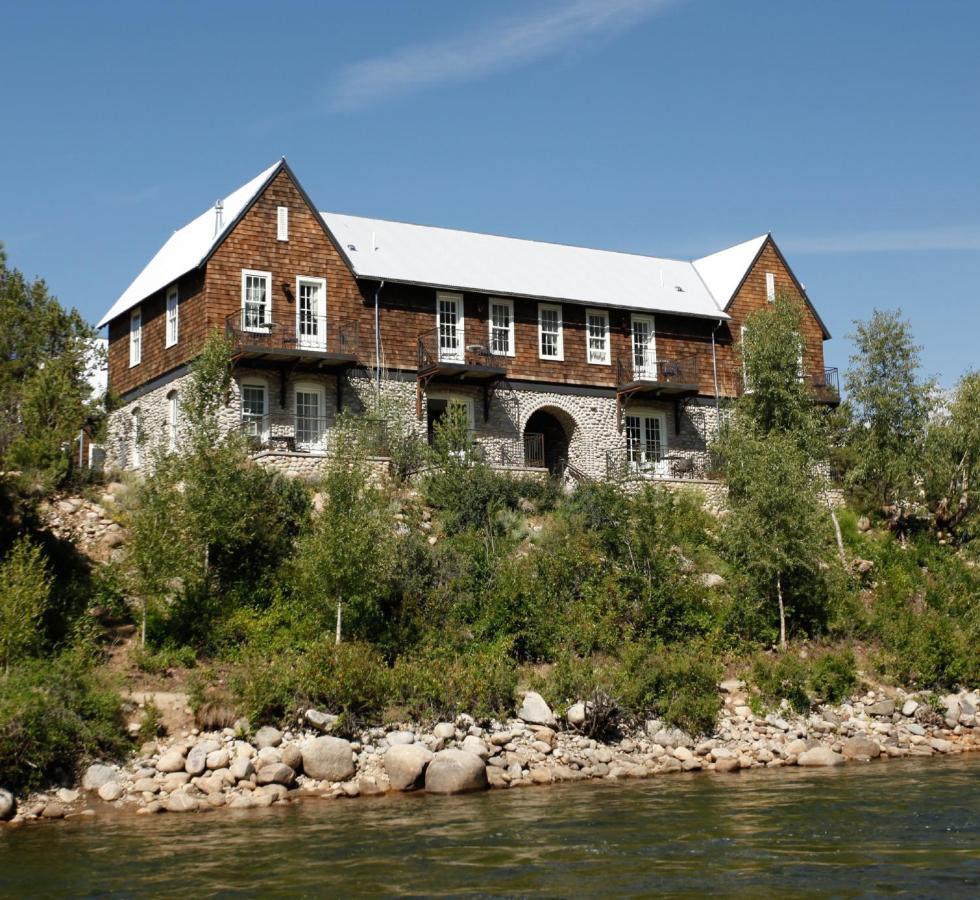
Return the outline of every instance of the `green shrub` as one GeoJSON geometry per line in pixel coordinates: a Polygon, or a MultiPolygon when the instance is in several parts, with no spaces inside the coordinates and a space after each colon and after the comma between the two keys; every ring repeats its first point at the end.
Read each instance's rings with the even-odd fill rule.
{"type": "Polygon", "coordinates": [[[193,648],[186,646],[176,646],[172,644],[167,644],[156,649],[151,649],[144,647],[136,647],[132,654],[132,660],[139,669],[150,674],[163,675],[169,670],[179,668],[190,668],[196,665],[197,657],[193,648]]]}
{"type": "Polygon", "coordinates": [[[785,651],[774,655],[765,653],[758,654],[753,661],[751,673],[753,683],[757,690],[764,705],[775,706],[785,699],[796,712],[803,713],[809,710],[811,702],[808,690],[809,672],[805,661],[791,651],[785,651]]]}
{"type": "Polygon", "coordinates": [[[48,603],[51,587],[48,565],[41,548],[26,538],[20,538],[15,542],[0,566],[0,660],[6,673],[10,671],[11,664],[37,650],[41,643],[40,621],[48,603]]]}
{"type": "Polygon", "coordinates": [[[721,665],[709,647],[702,643],[651,646],[631,645],[624,649],[620,666],[613,679],[614,694],[624,711],[638,720],[654,713],[668,723],[695,735],[711,732],[721,706],[717,685],[722,673],[721,665]]]}
{"type": "Polygon", "coordinates": [[[840,703],[851,695],[857,685],[857,666],[853,652],[849,647],[838,651],[829,651],[817,657],[812,664],[809,681],[813,692],[825,702],[833,704],[840,703]]]}
{"type": "Polygon", "coordinates": [[[72,654],[63,654],[52,659],[23,661],[0,681],[0,784],[15,790],[36,788],[64,774],[71,775],[84,760],[95,757],[112,757],[121,754],[128,745],[124,730],[119,697],[89,666],[86,660],[72,654]]]}

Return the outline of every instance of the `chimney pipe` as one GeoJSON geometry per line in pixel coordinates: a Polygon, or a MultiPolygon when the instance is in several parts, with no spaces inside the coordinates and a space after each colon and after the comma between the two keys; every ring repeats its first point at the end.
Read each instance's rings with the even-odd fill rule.
{"type": "Polygon", "coordinates": [[[215,227],[214,236],[217,236],[223,228],[223,201],[219,198],[215,203],[214,207],[215,211],[215,227]]]}

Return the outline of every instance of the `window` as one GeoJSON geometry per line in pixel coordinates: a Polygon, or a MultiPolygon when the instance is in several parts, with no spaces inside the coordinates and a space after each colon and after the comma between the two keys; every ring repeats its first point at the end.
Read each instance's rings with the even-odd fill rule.
{"type": "Polygon", "coordinates": [[[661,475],[667,474],[665,455],[666,447],[666,436],[665,417],[659,413],[633,414],[625,416],[625,431],[627,442],[627,457],[630,469],[636,472],[644,472],[661,475]]]}
{"type": "Polygon", "coordinates": [[[271,273],[251,270],[242,270],[242,326],[247,331],[266,331],[271,324],[271,273]]]}
{"type": "Polygon", "coordinates": [[[130,366],[134,366],[140,363],[141,359],[141,308],[137,307],[131,311],[130,324],[130,366]]]}
{"type": "Polygon", "coordinates": [[[606,311],[586,309],[587,359],[590,364],[610,364],[609,319],[608,313],[606,311]]]}
{"type": "Polygon", "coordinates": [[[168,446],[170,451],[176,451],[178,440],[179,418],[179,402],[177,390],[172,390],[167,395],[167,410],[168,416],[167,420],[168,430],[168,446]]]}
{"type": "Polygon", "coordinates": [[[241,388],[241,403],[242,431],[246,436],[264,440],[267,432],[266,407],[267,389],[265,383],[242,383],[241,388]]]}
{"type": "Polygon", "coordinates": [[[776,296],[775,277],[774,273],[768,271],[765,276],[766,282],[766,295],[767,301],[771,303],[775,301],[776,296]]]}
{"type": "Polygon", "coordinates": [[[650,316],[633,315],[631,320],[632,334],[631,338],[632,344],[633,378],[637,380],[657,380],[657,367],[655,321],[654,317],[650,316]]]}
{"type": "Polygon", "coordinates": [[[326,320],[326,280],[321,278],[298,277],[297,282],[297,340],[300,347],[325,350],[327,337],[326,320]]]}
{"type": "Polygon", "coordinates": [[[178,289],[175,284],[168,289],[166,299],[166,337],[165,346],[168,347],[175,345],[178,341],[179,335],[179,300],[178,289]]]}
{"type": "Polygon", "coordinates": [[[541,359],[563,360],[562,311],[560,306],[555,305],[539,304],[539,355],[541,359]]]}
{"type": "Polygon", "coordinates": [[[490,298],[490,348],[492,354],[515,356],[514,317],[514,308],[513,301],[508,299],[490,298]]]}
{"type": "Polygon", "coordinates": [[[463,362],[465,357],[464,352],[464,335],[463,298],[461,294],[438,292],[437,297],[437,318],[438,356],[440,361],[463,362]]]}
{"type": "Polygon", "coordinates": [[[288,241],[288,207],[281,206],[277,208],[277,241],[288,241]]]}
{"type": "Polygon", "coordinates": [[[131,458],[131,463],[134,468],[139,468],[141,464],[141,446],[143,438],[142,415],[140,408],[136,407],[131,411],[130,430],[131,458]]]}
{"type": "Polygon", "coordinates": [[[296,385],[295,394],[295,440],[297,448],[309,450],[318,450],[324,447],[326,430],[324,414],[325,408],[325,392],[322,385],[310,383],[301,383],[296,385]]]}
{"type": "Polygon", "coordinates": [[[466,410],[469,432],[471,440],[475,429],[475,411],[472,397],[462,395],[440,394],[434,394],[430,392],[427,397],[426,409],[427,415],[427,436],[429,445],[433,444],[436,423],[445,416],[450,406],[463,406],[466,410]]]}

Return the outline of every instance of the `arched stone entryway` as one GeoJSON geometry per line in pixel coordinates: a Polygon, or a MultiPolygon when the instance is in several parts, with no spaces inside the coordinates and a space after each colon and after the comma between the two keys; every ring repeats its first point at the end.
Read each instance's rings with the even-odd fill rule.
{"type": "Polygon", "coordinates": [[[569,457],[569,447],[575,428],[575,421],[565,412],[556,408],[543,408],[537,410],[529,416],[524,429],[525,449],[528,463],[539,465],[543,464],[551,473],[557,475],[563,472],[569,457]]]}

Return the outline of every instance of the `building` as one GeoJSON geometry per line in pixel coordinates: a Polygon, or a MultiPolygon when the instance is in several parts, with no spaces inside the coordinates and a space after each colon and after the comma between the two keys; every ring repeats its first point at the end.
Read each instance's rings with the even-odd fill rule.
{"type": "Polygon", "coordinates": [[[599,477],[624,471],[655,478],[704,477],[710,439],[726,403],[741,392],[737,347],[747,315],[785,291],[805,306],[803,372],[819,402],[838,401],[837,372],[824,366],[823,342],[831,337],[770,234],[691,262],[516,239],[318,211],[287,164],[282,159],[173,235],[99,322],[108,328],[109,387],[122,401],[110,419],[107,465],[138,469],[151,436],[179,442],[179,399],[188,364],[198,354],[209,331],[223,328],[235,347],[235,379],[222,422],[250,434],[256,456],[268,464],[301,473],[314,472],[329,450],[331,431],[340,409],[364,410],[380,394],[384,413],[425,437],[451,401],[464,403],[485,461],[502,467],[568,469],[573,475],[599,477]]]}

